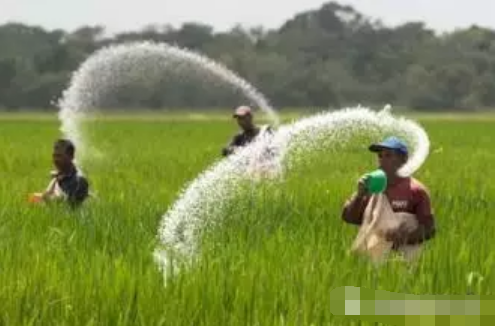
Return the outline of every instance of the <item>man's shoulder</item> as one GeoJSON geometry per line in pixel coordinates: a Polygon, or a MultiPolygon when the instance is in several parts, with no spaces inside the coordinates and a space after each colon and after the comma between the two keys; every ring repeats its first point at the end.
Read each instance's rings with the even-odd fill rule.
{"type": "Polygon", "coordinates": [[[245,132],[243,131],[238,131],[240,132],[236,132],[233,136],[232,139],[235,141],[242,139],[244,136],[245,138],[245,132]]]}
{"type": "Polygon", "coordinates": [[[81,183],[89,184],[88,178],[85,176],[83,172],[82,172],[78,169],[75,174],[75,177],[78,182],[83,182],[81,183]]]}
{"type": "Polygon", "coordinates": [[[411,190],[413,193],[429,195],[429,190],[426,185],[417,179],[412,177],[411,177],[409,183],[410,181],[410,186],[411,190]]]}

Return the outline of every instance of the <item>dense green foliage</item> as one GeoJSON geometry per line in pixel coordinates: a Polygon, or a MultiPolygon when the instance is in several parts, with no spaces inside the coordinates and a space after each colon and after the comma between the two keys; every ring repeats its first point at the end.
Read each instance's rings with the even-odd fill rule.
{"type": "Polygon", "coordinates": [[[36,207],[26,203],[27,193],[43,188],[47,185],[52,140],[58,136],[57,121],[32,119],[1,119],[0,195],[2,206],[0,213],[0,324],[15,325],[352,325],[350,321],[330,315],[329,298],[332,288],[349,285],[420,294],[464,294],[468,292],[492,294],[495,287],[495,244],[491,238],[495,228],[493,217],[495,188],[490,180],[495,177],[493,143],[493,122],[428,120],[423,123],[432,140],[432,153],[416,177],[429,186],[439,227],[438,237],[430,243],[416,270],[410,273],[399,262],[392,262],[376,272],[362,259],[346,253],[357,230],[340,220],[341,205],[355,187],[355,182],[361,174],[374,168],[374,157],[366,151],[366,143],[357,143],[336,153],[319,153],[315,159],[294,168],[281,186],[266,185],[240,199],[224,213],[225,223],[205,239],[206,248],[198,265],[166,284],[152,258],[158,225],[162,215],[176,199],[182,186],[219,158],[220,149],[235,130],[235,126],[226,122],[146,120],[130,121],[109,119],[92,124],[92,136],[103,156],[87,162],[85,168],[97,197],[76,214],[57,207],[36,207]],[[485,277],[479,287],[469,288],[466,278],[470,272],[477,272],[485,277]]]}
{"type": "MultiPolygon", "coordinates": [[[[272,30],[236,27],[226,32],[215,32],[210,26],[198,23],[188,23],[180,27],[152,26],[144,30],[106,36],[103,26],[85,26],[71,32],[60,30],[45,30],[39,27],[13,23],[0,26],[0,107],[12,109],[49,107],[67,85],[71,74],[92,52],[105,45],[130,41],[151,40],[176,44],[204,53],[229,67],[251,82],[270,98],[277,107],[294,106],[324,106],[341,107],[345,105],[391,103],[421,110],[470,110],[493,107],[495,102],[495,31],[475,26],[471,28],[440,35],[429,29],[422,22],[412,22],[396,27],[388,27],[361,14],[354,8],[330,2],[319,8],[290,17],[280,28],[272,30]]],[[[165,79],[161,83],[145,90],[136,87],[122,91],[122,97],[113,103],[117,107],[189,107],[214,107],[238,104],[241,100],[222,88],[211,87],[209,82],[183,81],[176,77],[165,79]]]]}

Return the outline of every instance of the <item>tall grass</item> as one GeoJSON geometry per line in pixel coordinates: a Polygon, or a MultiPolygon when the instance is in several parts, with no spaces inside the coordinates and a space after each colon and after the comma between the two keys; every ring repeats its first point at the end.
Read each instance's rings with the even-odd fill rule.
{"type": "Polygon", "coordinates": [[[342,204],[353,191],[358,176],[375,167],[374,158],[362,143],[362,150],[342,150],[336,153],[318,154],[318,158],[293,169],[282,184],[265,184],[244,192],[229,204],[218,227],[205,234],[202,253],[196,265],[166,283],[153,260],[157,229],[162,215],[177,197],[182,186],[219,158],[220,149],[236,129],[227,122],[142,121],[132,122],[123,120],[94,123],[91,128],[91,139],[104,156],[84,162],[95,196],[80,211],[72,212],[62,207],[36,207],[26,203],[27,194],[45,187],[48,181],[52,141],[59,136],[56,121],[1,120],[0,193],[0,324],[19,325],[352,325],[354,321],[330,315],[330,290],[346,285],[420,294],[463,294],[469,290],[466,278],[470,272],[478,272],[485,277],[478,294],[492,294],[495,288],[494,267],[495,262],[494,219],[495,177],[492,122],[428,121],[424,123],[432,141],[432,154],[417,175],[430,189],[439,230],[437,238],[430,242],[422,259],[413,272],[399,262],[391,262],[376,271],[364,258],[349,255],[347,251],[357,231],[355,227],[343,223],[340,218],[342,204]]]}

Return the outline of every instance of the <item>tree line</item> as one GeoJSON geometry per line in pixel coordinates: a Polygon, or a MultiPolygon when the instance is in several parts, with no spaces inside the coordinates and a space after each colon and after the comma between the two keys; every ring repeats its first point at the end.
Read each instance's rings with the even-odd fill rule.
{"type": "MultiPolygon", "coordinates": [[[[469,111],[495,107],[495,31],[477,26],[440,34],[428,28],[421,22],[411,22],[395,27],[384,26],[380,21],[365,16],[352,7],[329,2],[317,9],[300,13],[289,19],[279,29],[247,28],[237,26],[226,32],[217,32],[210,26],[198,23],[187,23],[177,28],[169,25],[147,27],[139,31],[120,33],[108,37],[103,26],[84,26],[74,31],[54,30],[18,23],[0,24],[0,108],[9,110],[36,109],[54,109],[54,102],[68,85],[71,75],[86,58],[99,48],[112,44],[144,40],[165,42],[198,51],[218,61],[234,71],[257,87],[278,107],[339,107],[358,104],[380,104],[391,103],[418,110],[450,110],[469,111]]],[[[145,107],[150,108],[182,107],[193,108],[232,105],[239,99],[222,87],[210,87],[210,83],[165,76],[160,82],[149,85],[129,87],[111,101],[111,106],[121,108],[145,107]]]]}

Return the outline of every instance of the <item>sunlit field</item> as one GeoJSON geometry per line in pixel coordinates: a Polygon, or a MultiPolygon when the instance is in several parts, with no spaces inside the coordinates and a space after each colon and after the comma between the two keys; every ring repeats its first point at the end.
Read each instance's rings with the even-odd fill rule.
{"type": "MultiPolygon", "coordinates": [[[[93,197],[74,213],[62,206],[38,206],[27,203],[28,193],[45,189],[50,179],[52,142],[60,136],[55,115],[35,114],[0,114],[0,199],[0,325],[352,325],[356,320],[333,316],[330,311],[330,291],[341,286],[359,286],[398,292],[422,294],[492,294],[495,289],[495,201],[495,119],[493,114],[478,119],[419,117],[431,140],[431,155],[415,176],[429,187],[438,227],[438,236],[428,246],[415,269],[393,260],[376,271],[366,259],[347,253],[358,229],[342,222],[340,215],[343,203],[356,187],[356,181],[362,174],[375,168],[375,157],[367,151],[368,142],[354,143],[352,147],[317,154],[317,158],[291,169],[282,183],[261,185],[230,203],[218,228],[204,236],[201,258],[196,265],[166,282],[153,257],[161,217],[178,197],[184,186],[220,158],[221,149],[238,128],[228,114],[202,115],[120,115],[88,122],[88,139],[96,148],[91,159],[84,162],[84,171],[90,180],[93,197]],[[466,281],[472,271],[485,278],[475,288],[466,281]]],[[[286,121],[297,116],[287,115],[286,121]]]]}

